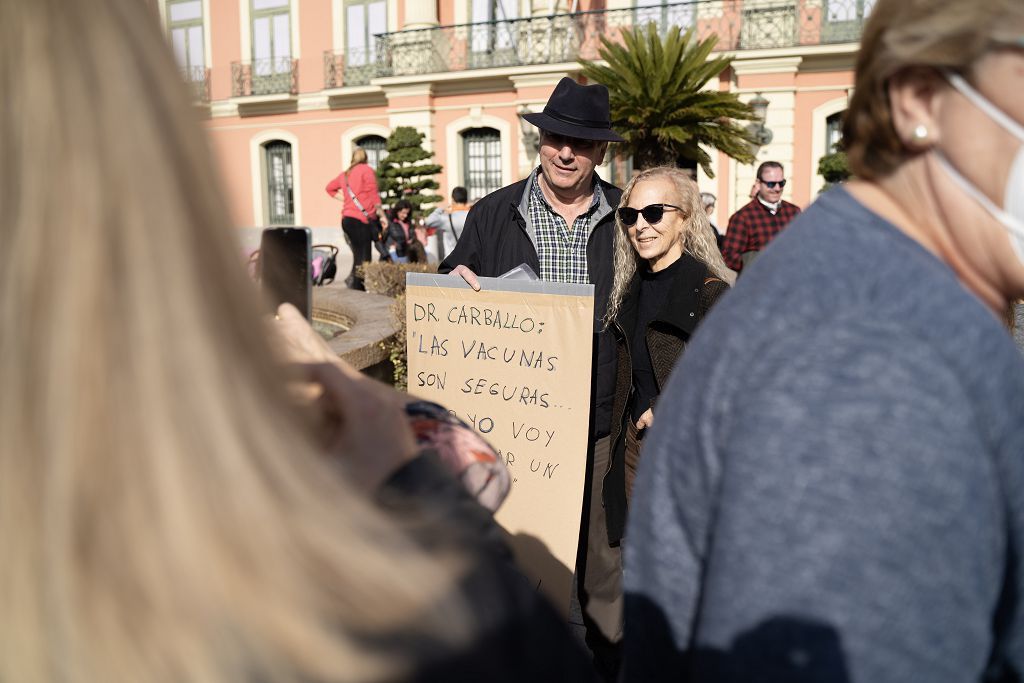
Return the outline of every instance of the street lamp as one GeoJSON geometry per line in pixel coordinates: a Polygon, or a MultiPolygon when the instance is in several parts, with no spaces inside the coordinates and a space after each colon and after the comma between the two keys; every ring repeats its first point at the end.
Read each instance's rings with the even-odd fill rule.
{"type": "Polygon", "coordinates": [[[773,138],[773,132],[765,126],[766,115],[769,101],[760,94],[762,93],[758,93],[747,103],[752,107],[754,120],[747,125],[746,129],[754,141],[754,145],[759,148],[770,144],[773,138]]]}

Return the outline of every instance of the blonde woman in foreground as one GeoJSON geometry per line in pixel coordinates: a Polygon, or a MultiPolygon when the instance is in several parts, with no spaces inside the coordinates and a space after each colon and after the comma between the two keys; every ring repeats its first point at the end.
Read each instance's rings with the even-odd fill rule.
{"type": "MultiPolygon", "coordinates": [[[[291,401],[285,387],[290,375],[270,352],[259,303],[235,257],[238,250],[204,140],[150,5],[136,0],[0,0],[0,82],[6,102],[0,109],[0,245],[0,680],[11,683],[78,681],[99,683],[587,679],[587,666],[558,622],[479,529],[494,532],[490,518],[419,457],[410,431],[392,427],[404,420],[399,395],[336,365],[307,366],[302,372],[323,384],[332,411],[314,414],[291,401]]],[[[283,310],[295,347],[319,352],[308,327],[283,310]]]]}

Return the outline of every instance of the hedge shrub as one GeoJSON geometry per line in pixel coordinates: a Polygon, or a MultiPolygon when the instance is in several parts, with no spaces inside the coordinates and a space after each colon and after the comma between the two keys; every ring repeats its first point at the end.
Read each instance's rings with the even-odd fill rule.
{"type": "Polygon", "coordinates": [[[363,264],[359,268],[366,290],[372,293],[384,295],[395,299],[391,306],[391,312],[397,328],[396,334],[381,343],[393,366],[393,379],[395,388],[405,390],[407,386],[407,364],[405,298],[406,272],[436,273],[437,269],[436,264],[413,263],[407,264],[399,264],[388,262],[371,262],[363,264]]]}

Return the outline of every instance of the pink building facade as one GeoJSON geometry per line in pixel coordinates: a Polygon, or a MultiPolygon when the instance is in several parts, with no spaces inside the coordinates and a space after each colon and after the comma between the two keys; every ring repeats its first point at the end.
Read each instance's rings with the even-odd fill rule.
{"type": "MultiPolygon", "coordinates": [[[[600,37],[615,38],[622,28],[643,24],[694,26],[699,36],[718,35],[720,51],[734,56],[733,68],[712,85],[750,99],[759,95],[769,101],[765,123],[773,139],[758,150],[757,159],[782,161],[788,172],[787,199],[806,206],[822,189],[816,163],[838,138],[838,121],[852,91],[854,62],[861,28],[874,0],[698,0],[691,2],[628,0],[157,0],[160,15],[224,172],[233,219],[239,227],[278,224],[337,225],[339,205],[325,194],[324,185],[347,165],[355,145],[365,147],[373,163],[383,155],[383,140],[396,126],[413,126],[425,135],[424,145],[445,169],[437,178],[445,197],[455,185],[465,185],[473,198],[528,175],[537,162],[532,126],[521,124],[520,113],[540,110],[560,77],[579,75],[579,58],[596,58],[600,37]]],[[[718,195],[717,223],[724,226],[729,215],[746,201],[756,168],[715,155],[715,178],[698,177],[701,188],[718,195]]],[[[628,161],[609,161],[599,170],[604,177],[622,185],[630,171],[628,161]]]]}

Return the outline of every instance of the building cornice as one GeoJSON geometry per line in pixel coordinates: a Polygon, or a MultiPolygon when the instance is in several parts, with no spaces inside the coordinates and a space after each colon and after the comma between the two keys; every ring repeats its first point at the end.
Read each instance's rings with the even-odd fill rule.
{"type": "Polygon", "coordinates": [[[757,74],[797,73],[804,58],[800,56],[769,56],[750,58],[745,55],[736,58],[731,62],[731,66],[736,76],[741,76],[757,74]]]}
{"type": "Polygon", "coordinates": [[[395,97],[428,97],[434,95],[434,86],[433,81],[416,81],[396,82],[380,83],[379,81],[384,79],[375,79],[372,84],[380,86],[388,100],[395,97]]]}
{"type": "Polygon", "coordinates": [[[372,79],[371,84],[387,88],[393,86],[420,83],[443,83],[462,80],[478,80],[501,79],[511,80],[517,77],[535,75],[549,75],[557,72],[563,75],[568,72],[577,72],[581,69],[577,62],[564,62],[564,63],[462,70],[439,73],[418,74],[405,76],[389,76],[372,79]]]}
{"type": "Polygon", "coordinates": [[[860,44],[854,41],[853,43],[842,43],[819,45],[808,45],[788,47],[753,49],[735,51],[713,52],[711,57],[723,55],[731,56],[737,60],[744,60],[789,57],[809,57],[817,55],[854,54],[859,50],[860,44]]]}

